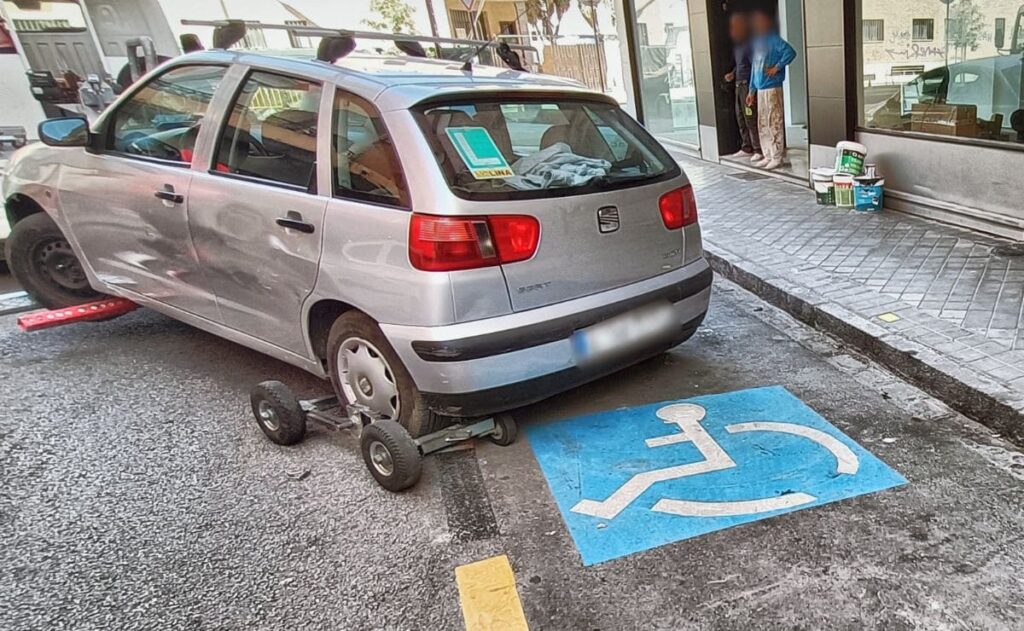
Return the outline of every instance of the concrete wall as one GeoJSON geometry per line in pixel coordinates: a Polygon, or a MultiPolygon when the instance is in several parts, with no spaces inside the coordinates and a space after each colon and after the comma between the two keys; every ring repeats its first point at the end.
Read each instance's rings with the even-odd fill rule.
{"type": "Polygon", "coordinates": [[[856,139],[869,148],[869,162],[876,163],[886,179],[887,207],[1019,240],[1024,240],[1024,207],[1021,203],[1023,185],[1019,174],[1024,173],[1024,152],[951,143],[866,132],[859,132],[856,139]]]}

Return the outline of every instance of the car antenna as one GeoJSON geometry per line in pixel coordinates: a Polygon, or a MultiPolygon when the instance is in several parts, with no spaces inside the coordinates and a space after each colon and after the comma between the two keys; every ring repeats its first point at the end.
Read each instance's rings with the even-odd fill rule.
{"type": "MultiPolygon", "coordinates": [[[[525,5],[516,15],[513,21],[507,22],[500,32],[487,41],[482,44],[469,55],[465,59],[461,70],[464,72],[472,72],[473,68],[472,60],[487,48],[495,44],[501,36],[508,34],[507,29],[514,24],[518,23],[520,19],[525,13],[527,9],[525,5]]],[[[498,52],[503,61],[513,69],[519,71],[525,71],[520,58],[505,42],[498,46],[498,52]]]]}

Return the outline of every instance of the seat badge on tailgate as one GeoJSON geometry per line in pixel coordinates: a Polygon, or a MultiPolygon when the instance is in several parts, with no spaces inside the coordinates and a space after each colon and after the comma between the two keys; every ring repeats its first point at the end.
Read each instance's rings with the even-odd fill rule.
{"type": "Polygon", "coordinates": [[[618,208],[613,206],[606,206],[597,210],[598,227],[601,234],[606,234],[614,232],[618,230],[620,226],[620,217],[618,208]]]}

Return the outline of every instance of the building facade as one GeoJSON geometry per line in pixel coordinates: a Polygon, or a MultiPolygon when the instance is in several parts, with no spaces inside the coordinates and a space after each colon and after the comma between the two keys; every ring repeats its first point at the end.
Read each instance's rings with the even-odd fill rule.
{"type": "MultiPolygon", "coordinates": [[[[753,168],[731,156],[740,146],[732,87],[724,79],[734,63],[727,29],[730,11],[756,9],[777,15],[781,33],[798,50],[785,84],[786,138],[791,163],[775,175],[808,184],[811,168],[833,164],[836,142],[853,139],[865,144],[887,183],[888,207],[1024,241],[1024,208],[1019,174],[1024,166],[1024,73],[1024,0],[615,0],[403,0],[408,12],[401,26],[378,13],[370,0],[355,0],[338,19],[337,4],[320,0],[119,0],[0,0],[13,43],[0,51],[0,62],[32,64],[33,46],[54,38],[80,38],[83,54],[66,54],[52,63],[81,73],[91,67],[113,75],[124,64],[123,39],[147,33],[163,55],[178,55],[177,35],[193,29],[207,42],[210,32],[180,26],[182,18],[230,18],[363,29],[376,22],[423,34],[480,39],[501,38],[534,47],[530,62],[537,71],[570,77],[614,97],[667,145],[701,159],[753,168]]],[[[313,45],[281,31],[251,29],[246,47],[273,48],[313,45]]],[[[6,93],[24,93],[26,83],[13,68],[0,75],[6,93]]]]}

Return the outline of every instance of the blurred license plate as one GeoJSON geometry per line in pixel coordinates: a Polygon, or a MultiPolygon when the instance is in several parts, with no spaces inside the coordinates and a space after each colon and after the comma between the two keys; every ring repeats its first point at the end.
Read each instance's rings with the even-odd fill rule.
{"type": "Polygon", "coordinates": [[[591,362],[618,355],[625,354],[657,339],[668,337],[677,323],[675,313],[668,301],[645,306],[609,319],[584,329],[574,332],[572,340],[577,363],[591,362]]]}

